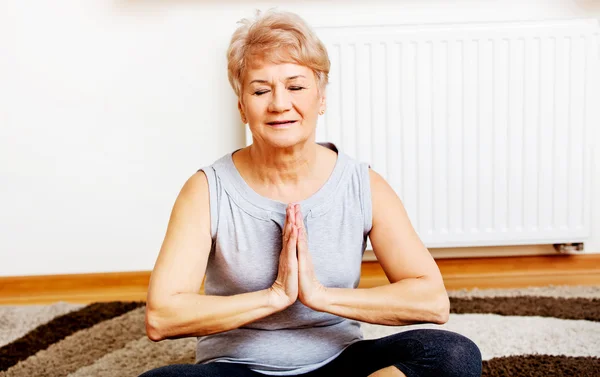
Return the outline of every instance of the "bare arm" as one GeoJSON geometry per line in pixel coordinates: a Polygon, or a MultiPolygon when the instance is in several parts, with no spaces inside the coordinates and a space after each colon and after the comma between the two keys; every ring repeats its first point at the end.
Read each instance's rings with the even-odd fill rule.
{"type": "Polygon", "coordinates": [[[211,296],[199,294],[206,269],[211,243],[209,190],[207,179],[203,172],[198,172],[185,183],[173,207],[165,238],[151,276],[147,297],[146,318],[146,331],[149,338],[154,341],[159,341],[164,339],[206,335],[234,329],[284,309],[288,304],[282,301],[279,294],[272,289],[230,296],[211,296]]]}
{"type": "Polygon", "coordinates": [[[370,171],[373,209],[373,224],[370,236],[374,252],[391,285],[365,289],[325,288],[313,302],[313,309],[366,322],[387,325],[400,325],[429,322],[441,324],[447,321],[449,314],[449,301],[440,271],[431,255],[418,236],[411,224],[401,200],[383,178],[374,171],[370,171]]]}

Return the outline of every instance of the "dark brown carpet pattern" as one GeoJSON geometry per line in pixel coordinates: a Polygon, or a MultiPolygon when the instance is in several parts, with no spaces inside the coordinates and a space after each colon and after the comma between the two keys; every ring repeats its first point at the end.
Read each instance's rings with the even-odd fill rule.
{"type": "Polygon", "coordinates": [[[552,297],[531,297],[524,296],[520,297],[471,298],[450,298],[451,304],[451,312],[456,314],[473,313],[490,313],[502,315],[523,316],[533,316],[552,317],[564,319],[600,321],[600,299],[576,298],[561,299],[561,304],[557,306],[557,299],[552,297]]]}
{"type": "Polygon", "coordinates": [[[549,356],[545,355],[527,355],[525,356],[516,356],[496,358],[483,362],[483,371],[482,376],[497,377],[515,376],[538,377],[558,376],[563,377],[596,377],[600,376],[600,358],[582,357],[549,356]]]}

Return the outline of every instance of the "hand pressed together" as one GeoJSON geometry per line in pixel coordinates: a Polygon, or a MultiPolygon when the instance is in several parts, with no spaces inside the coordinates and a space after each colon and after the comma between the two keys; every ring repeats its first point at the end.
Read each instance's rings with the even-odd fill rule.
{"type": "Polygon", "coordinates": [[[310,252],[308,248],[307,236],[299,204],[289,204],[286,211],[286,218],[283,230],[282,250],[280,255],[278,275],[271,289],[276,297],[275,305],[282,309],[293,304],[298,298],[306,306],[317,309],[324,295],[325,289],[316,276],[310,252]]]}

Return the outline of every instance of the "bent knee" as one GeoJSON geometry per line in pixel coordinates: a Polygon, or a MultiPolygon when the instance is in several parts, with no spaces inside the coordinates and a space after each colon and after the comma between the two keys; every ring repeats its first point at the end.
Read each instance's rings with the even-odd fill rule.
{"type": "Polygon", "coordinates": [[[460,334],[450,331],[438,329],[419,329],[406,332],[407,338],[418,341],[422,346],[421,351],[414,356],[419,360],[415,360],[417,368],[420,372],[420,375],[428,376],[463,377],[480,377],[482,372],[482,362],[481,353],[477,345],[470,339],[460,334]]]}
{"type": "Polygon", "coordinates": [[[482,357],[478,346],[470,339],[460,334],[448,331],[442,331],[443,333],[439,334],[443,341],[441,342],[442,347],[437,348],[438,354],[436,358],[440,375],[451,377],[462,377],[481,376],[482,370],[482,357]]]}

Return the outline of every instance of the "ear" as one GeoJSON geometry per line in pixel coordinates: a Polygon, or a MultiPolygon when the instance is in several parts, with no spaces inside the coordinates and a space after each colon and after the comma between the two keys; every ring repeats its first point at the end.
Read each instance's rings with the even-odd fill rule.
{"type": "Polygon", "coordinates": [[[243,111],[241,100],[238,100],[238,109],[240,113],[241,119],[244,124],[247,124],[247,119],[245,115],[244,110],[243,111]]]}
{"type": "Polygon", "coordinates": [[[324,113],[326,109],[326,95],[324,92],[323,95],[321,97],[319,107],[319,113],[320,115],[324,114],[324,113]]]}

